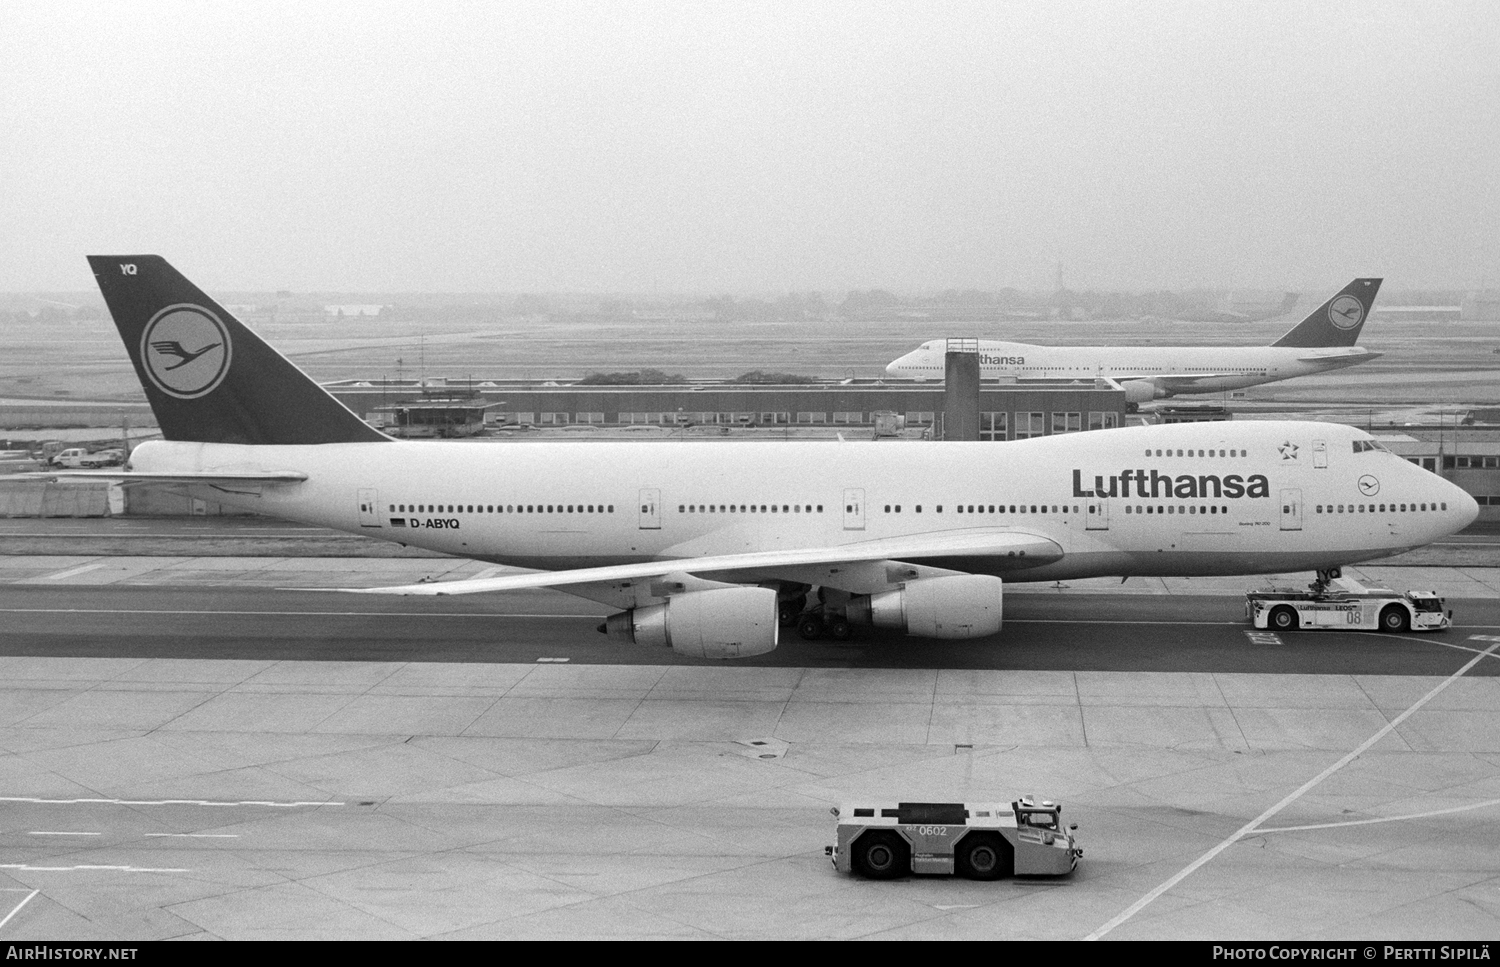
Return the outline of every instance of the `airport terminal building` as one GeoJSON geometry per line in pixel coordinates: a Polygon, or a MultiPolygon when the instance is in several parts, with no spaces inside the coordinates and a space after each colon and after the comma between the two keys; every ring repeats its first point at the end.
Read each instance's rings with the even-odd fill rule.
{"type": "MultiPolygon", "coordinates": [[[[977,389],[973,406],[979,417],[973,431],[956,434],[951,397],[942,384],[853,381],[784,385],[743,385],[719,383],[692,383],[649,386],[587,386],[552,382],[494,380],[460,384],[465,391],[472,385],[473,409],[488,427],[582,428],[659,427],[668,429],[705,426],[781,430],[829,428],[874,434],[888,426],[892,414],[905,430],[929,430],[935,439],[1012,440],[1122,426],[1125,421],[1125,394],[1110,381],[1062,381],[1004,385],[987,383],[977,389]]],[[[326,386],[339,400],[363,418],[389,429],[384,416],[419,405],[423,388],[413,382],[347,381],[326,386]]],[[[450,399],[456,387],[444,387],[440,398],[450,399]]]]}

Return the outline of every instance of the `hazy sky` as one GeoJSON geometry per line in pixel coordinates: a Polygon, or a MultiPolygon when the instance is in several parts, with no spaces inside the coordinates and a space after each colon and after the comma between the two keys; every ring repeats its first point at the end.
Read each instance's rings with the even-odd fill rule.
{"type": "Polygon", "coordinates": [[[1358,275],[1384,275],[1392,287],[1500,285],[1500,4],[1419,2],[955,3],[504,3],[36,2],[0,3],[0,291],[92,288],[84,254],[160,252],[208,289],[763,292],[815,289],[1050,288],[1058,262],[1075,288],[1238,287],[1323,289],[1358,275]]]}

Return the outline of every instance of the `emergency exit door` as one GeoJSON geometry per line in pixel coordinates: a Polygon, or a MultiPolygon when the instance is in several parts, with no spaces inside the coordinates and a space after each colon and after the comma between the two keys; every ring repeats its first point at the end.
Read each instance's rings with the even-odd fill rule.
{"type": "Polygon", "coordinates": [[[865,517],[864,490],[860,488],[844,490],[844,530],[865,530],[865,517]]]}
{"type": "Polygon", "coordinates": [[[656,488],[644,488],[639,491],[639,529],[661,529],[660,490],[656,488]]]}
{"type": "Polygon", "coordinates": [[[372,488],[362,488],[358,490],[359,520],[361,527],[373,527],[378,528],[382,526],[379,515],[377,490],[372,488]]]}
{"type": "Polygon", "coordinates": [[[1300,531],[1302,527],[1302,516],[1301,493],[1300,489],[1285,489],[1280,492],[1281,504],[1281,518],[1280,529],[1284,531],[1300,531]]]}

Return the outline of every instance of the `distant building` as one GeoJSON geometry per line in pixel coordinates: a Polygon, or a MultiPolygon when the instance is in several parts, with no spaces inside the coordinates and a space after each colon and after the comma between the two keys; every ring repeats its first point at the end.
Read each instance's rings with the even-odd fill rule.
{"type": "MultiPolygon", "coordinates": [[[[452,396],[384,404],[389,388],[380,380],[351,380],[327,386],[342,403],[394,435],[457,435],[453,426],[473,427],[484,418],[485,399],[493,401],[487,418],[491,424],[556,428],[582,425],[602,428],[711,426],[718,428],[869,430],[869,437],[891,426],[891,413],[900,415],[906,431],[926,428],[941,438],[946,389],[940,384],[822,382],[809,385],[756,385],[713,383],[645,386],[588,386],[519,380],[488,380],[474,383],[475,394],[456,404],[452,396]]],[[[1108,381],[1028,381],[1022,384],[982,384],[978,401],[978,440],[997,442],[1122,426],[1126,421],[1124,391],[1108,381]]]]}
{"type": "Polygon", "coordinates": [[[1158,405],[1155,410],[1159,422],[1165,424],[1228,421],[1233,418],[1227,406],[1215,403],[1186,403],[1188,404],[1158,405]]]}
{"type": "Polygon", "coordinates": [[[376,304],[348,304],[344,305],[324,305],[324,314],[335,317],[370,316],[378,316],[385,306],[376,304]]]}
{"type": "Polygon", "coordinates": [[[1472,293],[1467,297],[1462,307],[1462,318],[1466,321],[1500,321],[1500,292],[1494,291],[1482,291],[1472,293]]]}
{"type": "Polygon", "coordinates": [[[392,436],[407,438],[454,438],[478,435],[484,428],[485,411],[490,406],[481,395],[467,396],[425,396],[418,399],[405,400],[370,408],[369,420],[392,436]]]}

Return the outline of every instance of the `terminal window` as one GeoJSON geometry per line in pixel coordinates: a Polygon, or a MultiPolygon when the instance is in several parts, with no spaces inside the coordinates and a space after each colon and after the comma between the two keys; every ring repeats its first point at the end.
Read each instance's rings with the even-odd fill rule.
{"type": "Polygon", "coordinates": [[[1044,412],[1017,412],[1016,417],[1016,423],[1013,439],[1018,440],[1028,439],[1045,435],[1044,412]]]}
{"type": "Polygon", "coordinates": [[[985,441],[1004,441],[1008,439],[1008,412],[980,412],[980,440],[985,441]]]}

